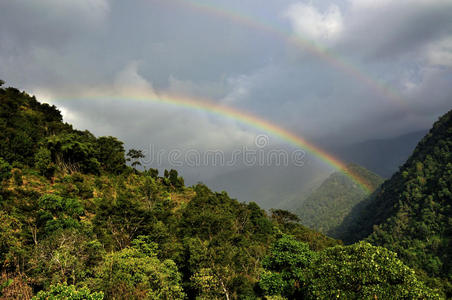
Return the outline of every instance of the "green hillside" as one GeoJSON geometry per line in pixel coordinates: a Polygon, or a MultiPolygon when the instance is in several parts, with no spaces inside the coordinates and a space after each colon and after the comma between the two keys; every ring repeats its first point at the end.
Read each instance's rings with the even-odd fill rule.
{"type": "Polygon", "coordinates": [[[364,242],[350,246],[342,246],[341,242],[299,225],[297,216],[283,210],[273,210],[270,215],[253,203],[246,204],[230,198],[226,192],[214,193],[202,183],[188,188],[175,170],[165,171],[162,177],[155,168],[142,172],[130,167],[140,165],[141,151],[132,149],[126,155],[122,142],[112,137],[97,137],[86,131],[77,131],[63,121],[56,107],[38,103],[35,98],[13,88],[0,88],[0,285],[0,299],[121,299],[262,299],[270,295],[285,299],[343,298],[347,299],[380,298],[390,295],[402,298],[437,299],[439,293],[429,288],[390,251],[364,242]]]}
{"type": "Polygon", "coordinates": [[[432,284],[444,285],[449,297],[452,297],[452,262],[451,258],[452,250],[452,111],[451,110],[436,122],[428,134],[423,138],[407,161],[393,177],[382,185],[380,189],[364,208],[359,208],[362,212],[361,218],[356,221],[354,226],[350,228],[348,242],[352,242],[367,237],[368,241],[375,245],[380,245],[398,253],[400,258],[408,264],[416,269],[427,278],[432,278],[432,284]]]}
{"type": "MultiPolygon", "coordinates": [[[[300,218],[303,225],[326,234],[333,237],[341,239],[346,228],[345,226],[338,227],[343,221],[346,216],[349,215],[353,207],[368,197],[369,193],[342,172],[335,172],[328,177],[301,205],[295,212],[300,218]]],[[[351,164],[347,166],[350,171],[362,178],[372,186],[372,191],[376,189],[383,181],[381,177],[355,164],[351,164]]]]}

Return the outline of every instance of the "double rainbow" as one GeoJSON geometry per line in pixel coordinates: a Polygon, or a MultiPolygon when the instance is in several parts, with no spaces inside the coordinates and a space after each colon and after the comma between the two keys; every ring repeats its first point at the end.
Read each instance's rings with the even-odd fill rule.
{"type": "MultiPolygon", "coordinates": [[[[209,2],[200,0],[172,0],[168,2],[162,2],[168,4],[174,3],[202,13],[229,20],[238,24],[264,32],[281,40],[292,44],[299,48],[307,51],[333,67],[350,76],[374,91],[383,98],[399,106],[407,106],[402,96],[397,92],[364,72],[360,68],[326,48],[299,35],[294,35],[286,30],[266,23],[258,19],[227,8],[213,5],[209,2]]],[[[250,113],[241,111],[227,106],[208,101],[168,95],[134,95],[129,97],[108,97],[109,99],[124,100],[151,101],[169,104],[208,112],[236,120],[255,128],[262,130],[279,138],[290,144],[308,151],[329,165],[345,174],[369,194],[374,188],[371,184],[348,168],[344,162],[312,143],[292,132],[250,113]]],[[[94,100],[105,97],[95,95],[94,100]]]]}

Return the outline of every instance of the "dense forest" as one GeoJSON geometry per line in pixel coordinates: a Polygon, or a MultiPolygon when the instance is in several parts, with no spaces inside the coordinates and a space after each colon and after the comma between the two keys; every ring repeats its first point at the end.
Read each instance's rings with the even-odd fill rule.
{"type": "MultiPolygon", "coordinates": [[[[242,203],[230,198],[226,192],[213,192],[203,184],[187,187],[176,170],[167,170],[161,176],[156,169],[136,170],[144,153],[131,148],[127,153],[122,142],[113,137],[96,137],[88,131],[79,131],[64,122],[56,107],[40,103],[32,96],[13,88],[0,88],[0,261],[1,265],[0,296],[5,299],[298,299],[340,298],[345,299],[437,299],[445,296],[441,290],[428,287],[412,269],[399,259],[396,252],[363,241],[346,247],[341,242],[300,225],[298,216],[283,210],[264,211],[254,203],[242,203]]],[[[435,196],[426,196],[433,208],[443,212],[450,226],[450,206],[437,207],[437,197],[446,197],[447,188],[437,189],[438,185],[450,185],[450,150],[443,150],[442,145],[438,149],[449,163],[441,161],[449,172],[445,182],[429,183],[426,174],[424,183],[435,185],[421,191],[435,196]]],[[[435,125],[435,130],[421,145],[431,145],[430,139],[448,140],[444,136],[434,137],[436,131],[445,131],[444,126],[435,125]]],[[[414,162],[409,161],[402,173],[406,181],[413,176],[410,166],[414,162]]],[[[451,233],[435,227],[441,242],[451,233]]],[[[374,234],[369,241],[377,245],[378,235],[374,234]]],[[[383,186],[382,193],[394,187],[388,183],[383,186]]],[[[435,244],[440,251],[451,249],[435,244]]],[[[422,149],[414,156],[425,155],[422,149]]]]}
{"type": "Polygon", "coordinates": [[[431,130],[420,142],[409,159],[392,178],[384,183],[374,197],[367,200],[356,209],[360,211],[360,216],[349,229],[347,242],[354,242],[364,238],[372,244],[382,246],[398,253],[400,258],[413,268],[433,285],[442,285],[448,296],[452,297],[452,175],[452,111],[451,110],[436,122],[431,130]]]}
{"type": "MultiPolygon", "coordinates": [[[[349,216],[353,207],[364,200],[369,196],[369,192],[355,182],[346,174],[339,172],[335,172],[326,179],[295,211],[300,218],[302,224],[308,227],[316,230],[335,238],[342,239],[344,233],[348,232],[346,227],[343,223],[345,216],[349,216]]],[[[371,188],[370,192],[372,192],[380,186],[383,181],[381,177],[355,164],[349,164],[346,169],[358,176],[368,183],[371,188]]]]}

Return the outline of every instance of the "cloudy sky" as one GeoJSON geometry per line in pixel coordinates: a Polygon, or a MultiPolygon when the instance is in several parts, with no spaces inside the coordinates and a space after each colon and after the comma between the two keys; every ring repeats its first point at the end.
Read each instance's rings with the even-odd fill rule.
{"type": "MultiPolygon", "coordinates": [[[[253,145],[256,135],[263,132],[238,121],[200,111],[149,101],[138,101],[127,98],[137,93],[149,95],[168,94],[212,101],[251,113],[308,139],[322,144],[335,143],[345,144],[369,139],[391,137],[429,127],[442,114],[452,108],[452,0],[339,0],[335,1],[259,0],[147,0],[138,1],[102,0],[15,0],[0,2],[0,77],[10,85],[35,94],[40,100],[56,104],[62,111],[66,120],[80,129],[88,129],[97,135],[114,135],[126,142],[127,147],[149,148],[151,144],[163,149],[218,149],[231,152],[239,146],[253,145]],[[123,100],[111,100],[112,95],[123,100]]],[[[198,169],[192,177],[197,180],[209,175],[198,169]]],[[[285,143],[270,135],[272,146],[285,143]]]]}

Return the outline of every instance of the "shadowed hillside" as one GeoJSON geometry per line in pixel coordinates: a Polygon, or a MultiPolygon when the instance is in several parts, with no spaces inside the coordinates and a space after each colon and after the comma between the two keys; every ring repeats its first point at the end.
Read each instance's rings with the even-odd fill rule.
{"type": "Polygon", "coordinates": [[[452,112],[451,110],[437,121],[429,132],[420,142],[408,160],[392,178],[386,181],[376,193],[367,203],[356,208],[361,214],[349,231],[345,240],[349,242],[353,242],[367,237],[368,241],[374,244],[383,246],[398,253],[400,258],[423,274],[431,278],[432,284],[443,285],[450,298],[452,294],[452,266],[451,261],[452,245],[451,240],[452,230],[452,112]]]}
{"type": "MultiPolygon", "coordinates": [[[[296,209],[296,213],[300,216],[301,223],[306,226],[337,238],[342,238],[344,229],[337,228],[343,221],[345,217],[349,214],[354,206],[364,200],[369,196],[368,191],[365,190],[344,173],[340,172],[336,172],[331,175],[302,203],[300,207],[296,209]]],[[[372,193],[384,180],[377,175],[355,164],[351,164],[346,167],[355,174],[369,183],[372,188],[372,193]]]]}

